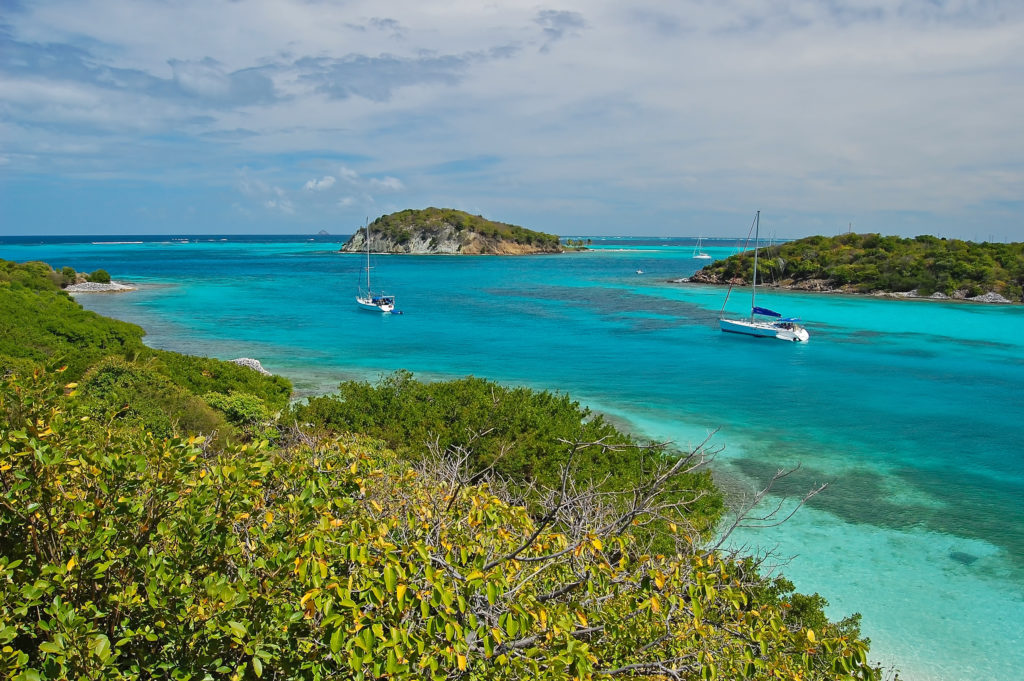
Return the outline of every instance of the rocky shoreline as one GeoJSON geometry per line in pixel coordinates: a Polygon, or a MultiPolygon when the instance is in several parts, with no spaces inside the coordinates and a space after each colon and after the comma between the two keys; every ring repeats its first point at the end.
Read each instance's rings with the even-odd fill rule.
{"type": "Polygon", "coordinates": [[[67,286],[63,290],[68,293],[96,293],[119,292],[137,290],[136,286],[120,282],[112,281],[108,283],[88,282],[77,283],[67,286]]]}
{"type": "MultiPolygon", "coordinates": [[[[846,295],[868,296],[883,298],[927,300],[961,301],[994,304],[1014,304],[1014,302],[993,291],[975,296],[968,296],[966,290],[957,290],[951,296],[939,291],[927,296],[920,295],[916,289],[903,292],[876,290],[868,292],[861,292],[850,286],[833,287],[825,280],[813,279],[794,284],[777,285],[759,284],[760,288],[805,292],[846,295]]],[[[720,281],[713,277],[699,277],[695,276],[668,280],[671,283],[685,283],[746,286],[750,284],[741,278],[728,281],[720,281]]]]}

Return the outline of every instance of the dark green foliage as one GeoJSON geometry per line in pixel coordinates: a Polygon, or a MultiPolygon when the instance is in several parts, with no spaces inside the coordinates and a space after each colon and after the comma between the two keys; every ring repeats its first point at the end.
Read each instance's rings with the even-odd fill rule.
{"type": "Polygon", "coordinates": [[[267,376],[249,368],[218,359],[193,356],[148,348],[138,352],[137,359],[146,362],[152,368],[195,395],[204,395],[208,393],[220,393],[224,395],[243,393],[251,395],[263,401],[268,409],[274,412],[281,410],[287,405],[293,387],[288,379],[277,375],[267,376]]]}
{"type": "Polygon", "coordinates": [[[87,279],[89,282],[100,283],[110,283],[110,276],[108,272],[102,269],[98,269],[88,275],[87,279]]]}
{"type": "Polygon", "coordinates": [[[408,243],[414,231],[430,235],[438,233],[445,224],[449,225],[458,232],[471,231],[488,238],[503,239],[516,243],[557,250],[559,246],[559,238],[555,235],[538,232],[514,225],[488,220],[480,216],[452,209],[442,209],[432,207],[422,210],[406,210],[379,217],[370,224],[372,231],[400,244],[408,243]]]}
{"type": "MultiPolygon", "coordinates": [[[[296,405],[294,418],[301,423],[311,423],[338,431],[357,432],[382,439],[399,454],[413,461],[425,457],[432,445],[438,450],[461,448],[471,453],[470,463],[477,472],[492,466],[497,475],[524,484],[556,485],[569,451],[568,442],[599,442],[622,445],[617,451],[607,451],[595,446],[581,449],[575,462],[578,480],[599,482],[609,489],[628,489],[646,476],[662,454],[657,447],[648,447],[621,432],[564,393],[506,387],[477,377],[431,383],[416,381],[408,371],[400,371],[382,379],[377,385],[354,381],[341,384],[337,395],[312,398],[304,405],[296,405]]],[[[683,476],[679,482],[679,490],[701,490],[709,493],[691,507],[687,520],[702,534],[712,529],[722,510],[722,498],[714,489],[708,471],[683,476]]]]}
{"type": "MultiPolygon", "coordinates": [[[[1024,243],[979,243],[925,236],[910,239],[876,234],[850,234],[831,237],[814,236],[760,250],[759,284],[797,285],[808,280],[822,280],[832,287],[846,287],[859,292],[881,291],[896,292],[917,289],[922,296],[940,292],[950,296],[960,290],[971,296],[993,291],[1013,301],[1021,301],[1024,294],[1024,243]]],[[[753,253],[747,252],[708,265],[700,272],[716,275],[723,281],[738,277],[749,283],[752,279],[753,253]]]]}
{"type": "Polygon", "coordinates": [[[74,284],[77,278],[77,274],[73,268],[69,266],[62,267],[61,275],[62,279],[60,284],[62,288],[74,284]]]}
{"type": "Polygon", "coordinates": [[[202,399],[192,394],[145,364],[130,363],[118,358],[107,358],[85,374],[79,385],[83,408],[91,419],[102,424],[115,420],[122,426],[163,438],[187,434],[225,434],[229,429],[224,416],[212,408],[202,399]]]}

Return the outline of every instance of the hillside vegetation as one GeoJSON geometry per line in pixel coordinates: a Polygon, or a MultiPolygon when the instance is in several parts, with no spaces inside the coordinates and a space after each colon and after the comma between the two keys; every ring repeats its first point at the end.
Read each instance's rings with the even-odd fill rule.
{"type": "MultiPolygon", "coordinates": [[[[493,254],[553,253],[562,251],[558,236],[530,230],[519,226],[498,222],[457,210],[432,208],[418,210],[409,209],[379,217],[370,224],[371,251],[390,253],[438,253],[493,254]]],[[[365,250],[365,229],[361,229],[342,248],[343,252],[365,250]]]]}
{"type": "Polygon", "coordinates": [[[162,437],[199,431],[227,437],[255,427],[287,406],[292,384],[283,377],[262,375],[250,369],[228,362],[153,349],[142,344],[143,329],[135,325],[108,318],[84,309],[60,288],[65,276],[44,263],[32,262],[20,264],[0,259],[0,374],[11,372],[27,374],[39,366],[64,367],[64,380],[81,382],[86,403],[92,405],[98,417],[109,407],[117,406],[117,417],[162,437]]]}
{"type": "MultiPolygon", "coordinates": [[[[759,285],[787,287],[808,290],[845,290],[853,292],[905,292],[914,290],[923,297],[938,293],[951,297],[968,298],[993,292],[1020,303],[1024,294],[1024,243],[979,243],[926,236],[911,239],[875,234],[849,234],[832,237],[814,236],[761,249],[759,257],[759,285]]],[[[746,252],[708,265],[692,277],[692,281],[712,283],[740,282],[749,284],[752,280],[753,252],[746,252]]]]}
{"type": "Polygon", "coordinates": [[[704,469],[708,449],[676,452],[622,434],[563,395],[503,387],[475,378],[425,385],[402,371],[376,384],[345,383],[337,395],[281,408],[285,382],[227,363],[138,347],[139,329],[85,313],[52,285],[49,267],[3,263],[0,302],[9,311],[26,291],[49,301],[54,327],[32,313],[18,316],[21,337],[37,341],[31,352],[6,345],[0,377],[0,676],[21,681],[60,679],[431,679],[766,679],[877,679],[855,617],[832,623],[823,614],[824,598],[795,594],[786,579],[761,577],[755,560],[718,551],[711,526],[721,513],[720,499],[704,469]],[[51,367],[74,351],[102,358],[77,370],[51,367]],[[85,325],[94,331],[78,335],[52,331],[85,325]]]}

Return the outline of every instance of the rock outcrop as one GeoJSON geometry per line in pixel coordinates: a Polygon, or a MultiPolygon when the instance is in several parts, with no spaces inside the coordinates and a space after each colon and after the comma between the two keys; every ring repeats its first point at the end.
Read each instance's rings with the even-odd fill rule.
{"type": "Polygon", "coordinates": [[[237,358],[229,361],[238,365],[249,368],[263,375],[269,376],[273,375],[261,365],[260,361],[252,358],[237,358]]]}

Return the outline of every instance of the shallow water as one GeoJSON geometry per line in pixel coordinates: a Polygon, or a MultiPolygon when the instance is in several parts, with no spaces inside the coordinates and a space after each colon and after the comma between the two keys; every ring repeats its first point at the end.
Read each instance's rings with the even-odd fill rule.
{"type": "MultiPolygon", "coordinates": [[[[375,258],[375,275],[405,314],[385,316],[359,311],[353,300],[363,258],[337,252],[339,242],[229,239],[224,241],[117,244],[0,244],[0,258],[37,259],[87,272],[102,266],[116,278],[141,284],[133,293],[78,295],[87,308],[144,326],[150,346],[220,357],[256,356],[270,370],[292,377],[301,392],[324,392],[345,378],[370,378],[402,367],[428,378],[471,374],[533,387],[561,390],[655,438],[693,444],[717,428],[714,442],[724,447],[715,467],[731,486],[753,488],[781,467],[802,465],[778,492],[797,496],[817,481],[831,486],[781,528],[738,531],[735,542],[774,550],[799,590],[825,594],[833,617],[861,611],[875,660],[901,668],[903,679],[1017,679],[1024,660],[1024,477],[1024,307],[772,292],[758,293],[758,303],[804,319],[812,335],[807,345],[721,334],[716,325],[725,290],[667,282],[697,270],[690,240],[600,239],[593,251],[545,257],[392,256],[375,258]]],[[[719,258],[734,252],[733,243],[706,242],[704,250],[719,258]]],[[[737,290],[730,299],[730,310],[742,315],[750,294],[737,290]]]]}

